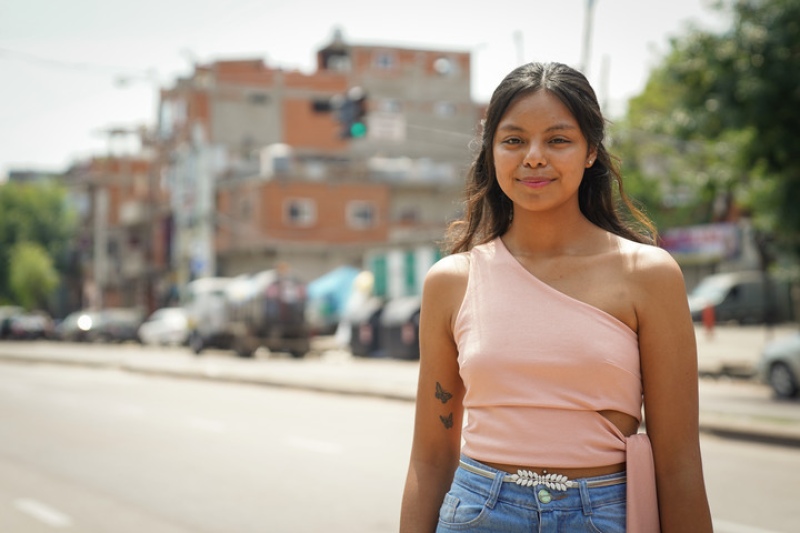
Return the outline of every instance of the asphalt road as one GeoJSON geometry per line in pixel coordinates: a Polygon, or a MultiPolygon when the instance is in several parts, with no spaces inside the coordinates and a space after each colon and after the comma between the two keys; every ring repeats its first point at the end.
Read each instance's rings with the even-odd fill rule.
{"type": "Polygon", "coordinates": [[[396,532],[401,488],[410,442],[410,403],[248,386],[176,380],[111,371],[61,367],[1,365],[0,378],[0,513],[1,532],[30,533],[57,529],[87,533],[361,532],[396,532]]]}
{"type": "MultiPolygon", "coordinates": [[[[165,378],[112,369],[0,363],[0,519],[0,531],[18,533],[77,531],[84,533],[223,533],[273,532],[380,533],[397,531],[400,499],[411,438],[414,403],[366,396],[333,394],[263,386],[165,378]]],[[[796,496],[800,490],[800,448],[761,443],[704,433],[701,441],[710,500],[718,533],[792,533],[800,527],[796,496]]]]}

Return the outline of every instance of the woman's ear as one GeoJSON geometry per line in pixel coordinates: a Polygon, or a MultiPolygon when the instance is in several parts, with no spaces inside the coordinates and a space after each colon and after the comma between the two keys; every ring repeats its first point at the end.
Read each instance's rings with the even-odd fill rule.
{"type": "Polygon", "coordinates": [[[597,149],[595,148],[591,148],[588,153],[585,166],[586,168],[590,168],[594,163],[596,159],[597,155],[597,149]]]}

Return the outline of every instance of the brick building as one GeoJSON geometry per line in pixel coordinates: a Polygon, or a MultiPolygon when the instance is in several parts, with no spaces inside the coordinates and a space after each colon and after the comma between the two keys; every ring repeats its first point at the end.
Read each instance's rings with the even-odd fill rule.
{"type": "Polygon", "coordinates": [[[435,246],[449,220],[457,213],[459,196],[470,156],[469,147],[483,109],[472,101],[470,91],[470,56],[468,52],[413,49],[382,46],[348,45],[337,34],[329,45],[318,51],[316,71],[309,74],[270,67],[261,60],[231,60],[196,66],[193,73],[162,92],[158,129],[176,229],[171,258],[178,283],[206,275],[234,275],[273,267],[277,262],[288,262],[303,279],[310,280],[344,263],[364,268],[366,257],[387,250],[435,246]],[[363,138],[343,139],[335,103],[355,87],[366,93],[367,133],[363,138]]]}
{"type": "Polygon", "coordinates": [[[143,307],[147,312],[173,301],[177,289],[192,278],[214,275],[231,276],[275,267],[286,262],[300,278],[309,281],[342,265],[385,268],[384,277],[415,268],[403,284],[391,284],[412,292],[424,265],[414,265],[414,256],[435,259],[437,242],[458,210],[463,178],[471,158],[469,147],[484,109],[470,98],[470,56],[468,52],[347,44],[336,34],[330,44],[318,51],[316,71],[307,73],[270,66],[260,59],[225,60],[196,66],[190,75],[161,90],[157,124],[142,136],[144,150],[138,157],[100,157],[73,166],[64,177],[80,213],[81,223],[76,246],[81,278],[77,307],[143,307]],[[338,103],[355,89],[366,95],[366,134],[361,138],[343,138],[338,103]]]}
{"type": "Polygon", "coordinates": [[[69,307],[136,307],[146,310],[157,306],[160,293],[166,290],[166,281],[169,275],[169,254],[171,234],[171,217],[167,208],[168,191],[155,177],[152,161],[144,157],[110,157],[96,158],[72,166],[62,177],[70,192],[70,198],[78,213],[78,229],[75,260],[79,279],[72,280],[69,307]]]}

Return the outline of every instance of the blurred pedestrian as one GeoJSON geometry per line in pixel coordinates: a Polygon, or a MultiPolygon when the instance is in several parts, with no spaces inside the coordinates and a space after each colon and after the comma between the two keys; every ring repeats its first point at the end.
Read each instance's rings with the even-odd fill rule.
{"type": "Polygon", "coordinates": [[[603,144],[605,122],[593,90],[583,75],[566,65],[532,63],[513,70],[495,90],[487,110],[479,149],[468,176],[465,217],[451,227],[451,253],[432,267],[424,283],[420,332],[421,356],[414,437],[401,514],[402,532],[503,531],[711,532],[712,527],[703,478],[699,442],[696,344],[681,270],[669,254],[652,245],[655,232],[650,222],[627,200],[616,164],[603,144]],[[645,403],[648,434],[638,433],[645,403]]]}

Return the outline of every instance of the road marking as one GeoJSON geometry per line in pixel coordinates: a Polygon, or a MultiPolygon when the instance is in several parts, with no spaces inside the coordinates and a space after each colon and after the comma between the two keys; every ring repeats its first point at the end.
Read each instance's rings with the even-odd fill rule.
{"type": "Polygon", "coordinates": [[[194,429],[212,432],[223,432],[225,428],[224,424],[221,422],[216,420],[201,418],[192,418],[187,421],[189,427],[194,429]]]}
{"type": "Polygon", "coordinates": [[[324,441],[299,437],[290,437],[285,439],[285,443],[291,447],[304,449],[310,451],[327,454],[341,454],[343,450],[342,446],[334,442],[324,441]]]}
{"type": "Polygon", "coordinates": [[[56,510],[38,501],[31,499],[22,498],[14,501],[14,505],[17,509],[43,523],[54,528],[63,528],[70,527],[73,523],[71,518],[67,515],[56,510]]]}
{"type": "Polygon", "coordinates": [[[740,524],[736,523],[718,520],[714,519],[713,522],[714,530],[720,533],[780,533],[773,530],[769,530],[740,524]]]}

